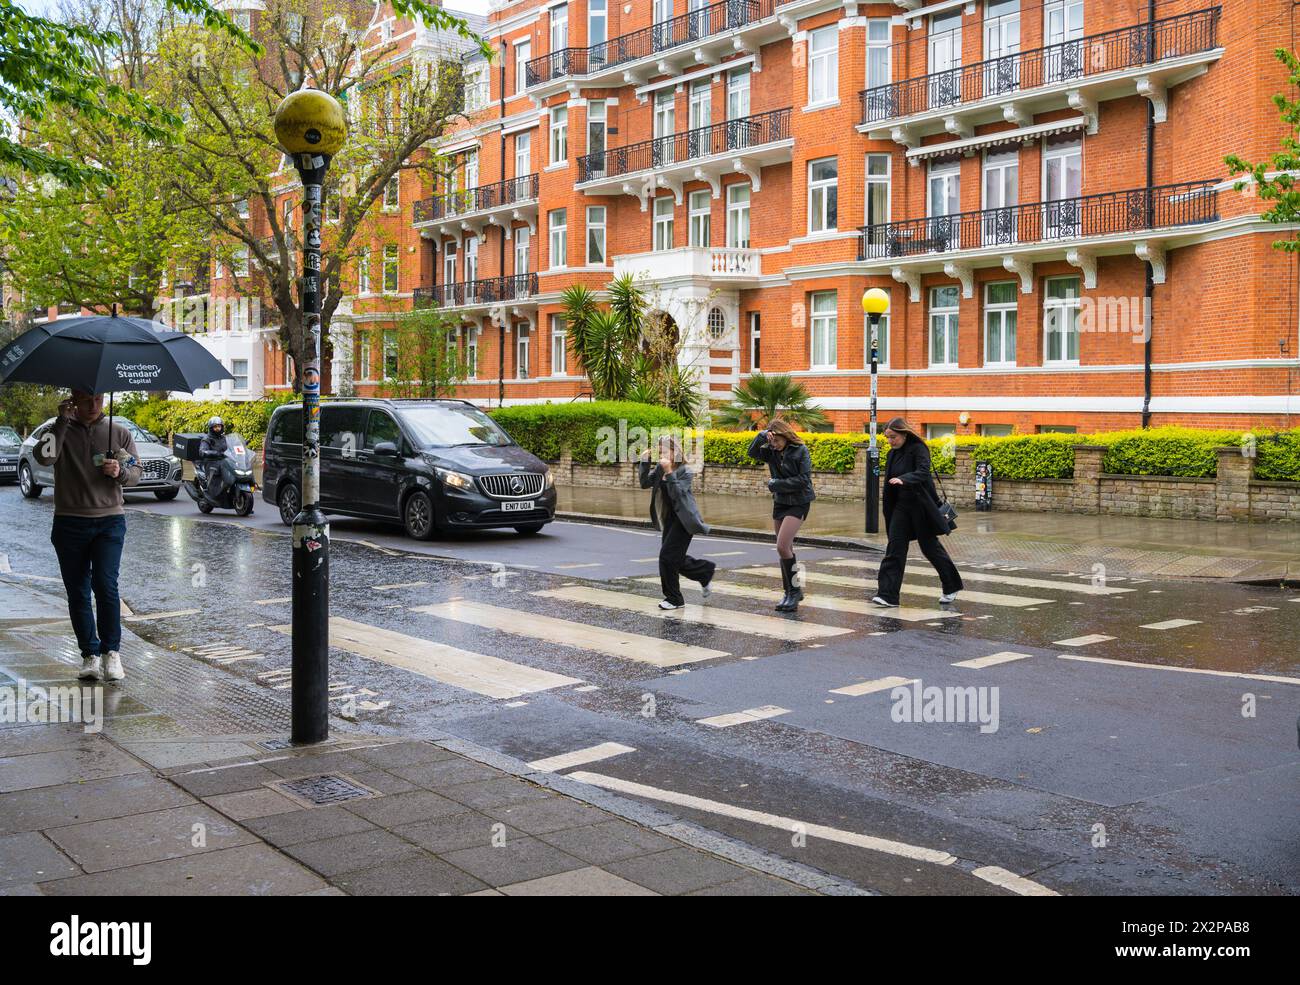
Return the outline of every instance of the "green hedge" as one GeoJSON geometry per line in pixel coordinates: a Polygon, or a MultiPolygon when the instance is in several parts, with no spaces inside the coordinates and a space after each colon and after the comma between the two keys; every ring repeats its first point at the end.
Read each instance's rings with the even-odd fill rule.
{"type": "Polygon", "coordinates": [[[1300,480],[1300,428],[1257,437],[1256,442],[1256,477],[1261,480],[1292,481],[1300,480]]]}
{"type": "MultiPolygon", "coordinates": [[[[799,433],[809,450],[814,471],[823,472],[845,473],[853,471],[858,445],[867,443],[870,435],[863,433],[819,433],[799,433]]],[[[706,464],[736,467],[758,467],[762,464],[749,457],[747,451],[755,432],[739,432],[710,430],[704,432],[704,459],[706,464]]],[[[935,471],[941,474],[953,474],[955,459],[945,451],[945,441],[935,440],[928,442],[935,471]]],[[[878,437],[882,468],[887,460],[889,446],[882,433],[878,437]]]]}
{"type": "Polygon", "coordinates": [[[281,404],[299,399],[290,392],[267,399],[252,401],[200,401],[156,398],[142,399],[128,399],[121,402],[121,413],[143,428],[154,432],[166,441],[169,434],[180,432],[203,432],[211,416],[220,416],[225,420],[228,432],[241,434],[251,448],[258,448],[262,445],[272,412],[281,404]]]}
{"type": "Polygon", "coordinates": [[[520,405],[489,410],[490,416],[522,446],[544,460],[559,460],[562,447],[568,443],[574,461],[583,464],[595,464],[636,458],[644,447],[646,438],[653,429],[682,429],[686,423],[680,415],[657,405],[615,401],[596,401],[555,404],[520,405]],[[646,437],[637,433],[637,428],[644,429],[646,437]]]}
{"type": "Polygon", "coordinates": [[[1217,470],[1216,449],[1226,445],[1241,445],[1242,432],[1179,427],[1162,427],[1145,430],[1118,431],[1089,435],[1078,441],[1104,446],[1106,450],[1103,457],[1102,470],[1107,473],[1127,475],[1150,475],[1192,477],[1213,477],[1217,470]]]}

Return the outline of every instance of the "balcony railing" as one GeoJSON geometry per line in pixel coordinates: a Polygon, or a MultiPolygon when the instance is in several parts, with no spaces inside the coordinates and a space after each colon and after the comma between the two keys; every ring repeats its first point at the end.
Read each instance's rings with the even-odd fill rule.
{"type": "Polygon", "coordinates": [[[437,220],[502,206],[532,201],[538,199],[538,175],[536,173],[416,201],[412,215],[415,223],[437,220]]]}
{"type": "Polygon", "coordinates": [[[1019,52],[861,91],[862,123],[871,124],[1046,86],[1141,66],[1181,56],[1206,52],[1215,48],[1221,7],[1209,8],[1023,52],[1019,52]]]}
{"type": "Polygon", "coordinates": [[[1071,240],[1206,223],[1218,220],[1218,202],[1212,179],[1086,196],[859,227],[859,260],[885,260],[969,250],[1071,240]]]}
{"type": "Polygon", "coordinates": [[[742,152],[790,138],[790,107],[732,120],[579,157],[579,183],[625,175],[645,170],[661,168],[719,154],[742,152]]]}
{"type": "Polygon", "coordinates": [[[488,305],[505,302],[522,300],[536,294],[538,290],[538,276],[535,272],[437,285],[426,288],[416,288],[413,294],[413,305],[418,308],[434,306],[445,308],[475,305],[488,305]]]}
{"type": "Polygon", "coordinates": [[[650,56],[654,56],[717,34],[761,20],[772,15],[778,0],[722,0],[708,6],[586,48],[564,48],[530,60],[525,69],[526,86],[532,86],[573,75],[586,75],[650,56]]]}

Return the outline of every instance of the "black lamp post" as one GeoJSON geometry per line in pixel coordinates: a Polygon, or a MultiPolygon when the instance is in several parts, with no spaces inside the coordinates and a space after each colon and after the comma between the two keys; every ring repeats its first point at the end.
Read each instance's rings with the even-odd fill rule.
{"type": "Polygon", "coordinates": [[[862,306],[870,321],[870,408],[869,431],[869,466],[866,477],[866,504],[865,529],[867,533],[879,533],[880,459],[877,434],[877,391],[879,347],[879,324],[881,316],[889,310],[890,296],[884,289],[872,288],[863,293],[862,306]]]}
{"type": "Polygon", "coordinates": [[[332,96],[319,90],[305,89],[287,95],[275,112],[274,129],[281,147],[290,155],[301,179],[303,191],[303,265],[300,291],[303,333],[302,408],[303,415],[301,505],[292,527],[292,642],[291,741],[298,745],[324,741],[328,735],[329,526],[320,508],[321,283],[320,262],[323,185],[330,161],[342,145],[347,131],[342,107],[332,96]]]}

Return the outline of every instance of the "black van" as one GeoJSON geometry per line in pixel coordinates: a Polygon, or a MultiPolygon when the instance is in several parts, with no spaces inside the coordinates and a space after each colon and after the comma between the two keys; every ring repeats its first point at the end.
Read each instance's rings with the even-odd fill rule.
{"type": "MultiPolygon", "coordinates": [[[[519,533],[534,534],[554,518],[556,498],[552,475],[544,462],[515,443],[486,413],[466,401],[446,399],[394,400],[369,398],[326,402],[321,409],[321,510],[327,513],[400,521],[412,538],[428,539],[440,530],[514,527],[519,533]]],[[[289,526],[300,509],[302,406],[285,404],[273,412],[263,450],[263,499],[278,507],[282,521],[289,526]]]]}

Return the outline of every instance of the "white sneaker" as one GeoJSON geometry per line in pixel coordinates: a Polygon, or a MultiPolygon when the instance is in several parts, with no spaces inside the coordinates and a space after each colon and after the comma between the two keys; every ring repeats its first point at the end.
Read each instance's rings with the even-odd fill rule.
{"type": "Polygon", "coordinates": [[[954,593],[941,594],[939,601],[943,604],[949,604],[955,602],[957,598],[957,592],[952,592],[954,593]]]}
{"type": "Polygon", "coordinates": [[[125,678],[125,674],[121,662],[119,653],[116,651],[109,651],[105,660],[104,669],[104,679],[110,681],[119,681],[125,678]]]}
{"type": "Polygon", "coordinates": [[[871,601],[876,604],[883,607],[897,607],[897,603],[888,602],[880,596],[879,595],[872,597],[871,601]]]}
{"type": "Polygon", "coordinates": [[[703,599],[705,600],[709,599],[712,593],[711,583],[706,583],[701,586],[701,594],[703,599]]]}
{"type": "Polygon", "coordinates": [[[665,599],[659,603],[658,607],[662,610],[674,610],[682,607],[665,599]]]}
{"type": "Polygon", "coordinates": [[[101,656],[97,655],[83,657],[82,669],[78,675],[78,679],[89,680],[100,680],[102,676],[101,656]]]}

